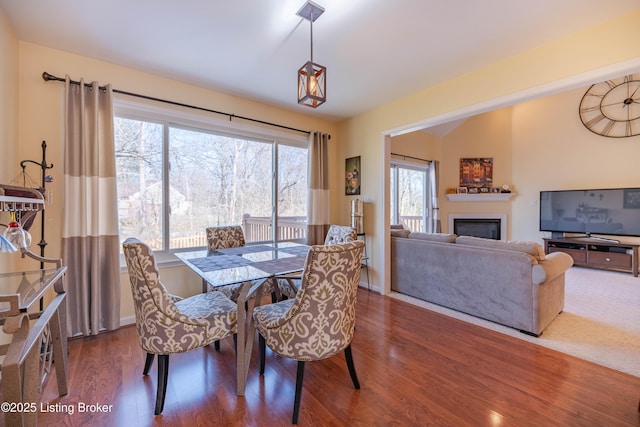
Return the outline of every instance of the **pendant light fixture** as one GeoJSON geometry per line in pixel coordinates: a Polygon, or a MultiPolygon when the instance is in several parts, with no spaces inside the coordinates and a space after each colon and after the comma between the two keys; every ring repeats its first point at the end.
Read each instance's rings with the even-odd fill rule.
{"type": "Polygon", "coordinates": [[[326,67],[313,62],[313,23],[324,11],[325,9],[311,1],[307,1],[297,13],[297,15],[309,21],[311,30],[311,59],[298,70],[298,103],[304,105],[314,108],[318,107],[326,101],[326,67]]]}

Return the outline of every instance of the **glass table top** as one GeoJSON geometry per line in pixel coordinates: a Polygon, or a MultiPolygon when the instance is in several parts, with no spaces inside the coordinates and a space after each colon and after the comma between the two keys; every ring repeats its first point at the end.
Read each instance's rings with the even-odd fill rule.
{"type": "Polygon", "coordinates": [[[219,286],[266,278],[278,274],[284,274],[302,270],[310,246],[292,242],[281,242],[274,244],[266,244],[248,245],[243,247],[222,249],[211,251],[204,250],[174,253],[178,258],[213,286],[219,286]]]}
{"type": "Polygon", "coordinates": [[[0,296],[4,301],[0,302],[0,315],[9,310],[10,304],[7,300],[7,297],[13,297],[17,298],[19,311],[26,311],[34,302],[39,300],[49,287],[55,283],[66,271],[66,267],[61,268],[48,268],[22,272],[0,273],[0,296]]]}

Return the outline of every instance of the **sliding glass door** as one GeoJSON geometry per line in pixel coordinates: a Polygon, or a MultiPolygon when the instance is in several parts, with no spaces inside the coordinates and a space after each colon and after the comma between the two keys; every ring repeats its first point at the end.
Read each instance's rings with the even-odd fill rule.
{"type": "Polygon", "coordinates": [[[406,161],[392,161],[390,173],[390,200],[391,224],[402,224],[411,231],[432,232],[432,222],[429,217],[431,210],[431,199],[429,180],[429,165],[414,163],[406,161]]]}

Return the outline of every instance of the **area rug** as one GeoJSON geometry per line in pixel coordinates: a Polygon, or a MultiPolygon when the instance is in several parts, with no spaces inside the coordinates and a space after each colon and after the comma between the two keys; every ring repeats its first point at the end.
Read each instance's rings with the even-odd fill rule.
{"type": "Polygon", "coordinates": [[[627,273],[573,267],[566,272],[565,309],[544,331],[539,338],[526,335],[516,330],[394,292],[389,296],[465,321],[605,366],[640,377],[640,278],[627,273]]]}

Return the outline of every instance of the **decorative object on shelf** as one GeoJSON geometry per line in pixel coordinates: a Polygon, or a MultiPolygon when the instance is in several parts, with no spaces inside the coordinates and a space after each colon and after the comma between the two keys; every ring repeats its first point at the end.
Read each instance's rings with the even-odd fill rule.
{"type": "Polygon", "coordinates": [[[25,230],[21,227],[20,223],[16,221],[16,213],[11,211],[11,220],[8,224],[6,229],[3,234],[4,238],[17,248],[28,249],[31,244],[31,235],[25,230]]]}
{"type": "Polygon", "coordinates": [[[447,200],[453,202],[503,202],[508,201],[515,196],[515,193],[502,193],[498,192],[496,193],[490,192],[488,193],[469,193],[447,194],[445,195],[447,200]]]}
{"type": "Polygon", "coordinates": [[[503,184],[500,191],[502,193],[510,193],[511,191],[510,186],[507,184],[503,184]]]}
{"type": "Polygon", "coordinates": [[[345,176],[345,195],[360,195],[360,185],[361,163],[360,156],[359,156],[346,159],[345,176]]]}
{"type": "Polygon", "coordinates": [[[467,187],[458,187],[457,192],[457,194],[467,194],[468,192],[468,191],[467,187]]]}
{"type": "Polygon", "coordinates": [[[493,178],[493,158],[460,158],[460,186],[471,188],[492,187],[493,178]]]}
{"type": "Polygon", "coordinates": [[[581,121],[587,129],[596,134],[607,137],[622,138],[640,135],[640,74],[633,74],[591,85],[583,96],[579,106],[579,113],[581,121]]]}
{"type": "Polygon", "coordinates": [[[19,251],[18,250],[9,240],[4,237],[4,235],[0,235],[0,252],[4,253],[7,252],[11,253],[15,252],[19,251]]]}
{"type": "Polygon", "coordinates": [[[298,103],[304,105],[314,108],[318,107],[326,101],[326,67],[313,62],[313,22],[324,13],[324,8],[311,1],[307,1],[296,14],[310,22],[311,57],[309,61],[304,64],[298,71],[298,103]]]}

